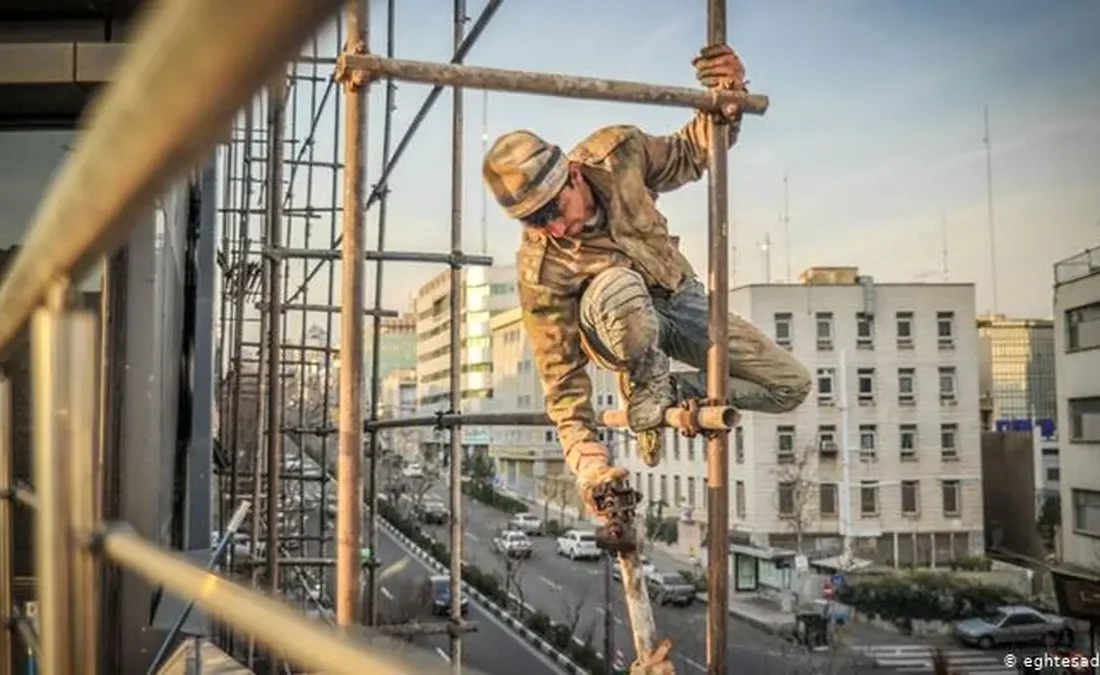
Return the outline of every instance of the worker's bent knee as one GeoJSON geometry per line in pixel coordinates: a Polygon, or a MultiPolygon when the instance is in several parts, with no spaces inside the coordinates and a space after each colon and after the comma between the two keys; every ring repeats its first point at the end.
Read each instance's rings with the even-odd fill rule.
{"type": "Polygon", "coordinates": [[[580,305],[580,323],[591,346],[620,369],[644,355],[658,343],[659,331],[658,319],[648,288],[640,274],[627,268],[613,268],[596,275],[583,294],[580,305]]]}
{"type": "Polygon", "coordinates": [[[791,356],[790,362],[781,375],[768,389],[770,396],[777,413],[788,412],[792,411],[804,402],[812,388],[812,381],[808,369],[791,356]]]}

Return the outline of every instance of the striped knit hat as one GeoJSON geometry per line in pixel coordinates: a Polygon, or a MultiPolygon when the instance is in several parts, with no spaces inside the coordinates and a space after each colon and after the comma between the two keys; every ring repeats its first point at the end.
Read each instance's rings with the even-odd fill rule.
{"type": "Polygon", "coordinates": [[[567,182],[569,161],[558,146],[548,143],[530,131],[518,130],[504,135],[497,139],[487,153],[483,163],[483,177],[497,200],[511,218],[524,219],[546,204],[560,192],[567,182]]]}

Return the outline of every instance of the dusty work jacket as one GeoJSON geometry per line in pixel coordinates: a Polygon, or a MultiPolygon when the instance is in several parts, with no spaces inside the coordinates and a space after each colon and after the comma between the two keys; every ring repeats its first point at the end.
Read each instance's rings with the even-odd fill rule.
{"type": "MultiPolygon", "coordinates": [[[[517,258],[518,290],[525,326],[544,390],[547,413],[557,427],[564,452],[568,454],[575,444],[599,439],[591,401],[591,383],[585,369],[592,351],[583,340],[579,322],[580,297],[588,281],[610,267],[629,267],[641,274],[651,288],[673,291],[696,273],[671,238],[665,218],[656,208],[657,193],[670,191],[701,178],[708,164],[709,133],[706,115],[699,115],[671,136],[650,136],[634,126],[611,126],[594,132],[570,152],[569,160],[582,164],[582,172],[603,210],[606,226],[576,239],[556,241],[537,229],[525,227],[517,258]]],[[[730,144],[736,141],[739,124],[731,127],[730,144]]]]}

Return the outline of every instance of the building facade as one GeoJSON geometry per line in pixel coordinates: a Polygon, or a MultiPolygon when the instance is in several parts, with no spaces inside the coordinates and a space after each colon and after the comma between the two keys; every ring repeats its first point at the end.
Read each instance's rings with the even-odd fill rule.
{"type": "MultiPolygon", "coordinates": [[[[384,379],[391,373],[398,370],[415,370],[417,361],[416,313],[406,312],[397,317],[385,317],[380,320],[379,376],[384,379]]],[[[373,355],[373,320],[369,319],[365,322],[364,349],[364,358],[365,372],[369,378],[373,355]]]]}
{"type": "Polygon", "coordinates": [[[1062,561],[1071,565],[1094,570],[1100,567],[1100,423],[1100,246],[1056,264],[1054,268],[1055,283],[1053,293],[1055,352],[1058,393],[1057,399],[1061,471],[1062,545],[1062,561]]]}
{"type": "MultiPolygon", "coordinates": [[[[494,412],[541,412],[546,409],[542,386],[534,363],[530,344],[522,324],[522,312],[518,307],[494,316],[491,323],[492,333],[493,397],[490,409],[494,412]]],[[[564,470],[563,453],[554,427],[495,426],[491,430],[490,457],[495,463],[497,475],[506,489],[534,499],[542,497],[544,483],[564,470]]],[[[593,385],[593,403],[597,410],[616,407],[619,396],[614,374],[598,370],[590,364],[587,369],[593,385]]],[[[601,439],[611,447],[615,445],[611,434],[601,429],[601,439]]]]}
{"type": "MultiPolygon", "coordinates": [[[[796,355],[813,374],[815,387],[803,405],[793,412],[777,415],[745,412],[730,445],[730,508],[738,589],[754,588],[763,551],[779,549],[820,557],[840,554],[848,542],[854,556],[889,564],[932,565],[984,551],[978,400],[978,345],[972,284],[877,284],[854,268],[817,268],[803,275],[803,284],[763,284],[734,289],[729,306],[796,355]]],[[[643,493],[706,517],[705,445],[701,439],[689,440],[669,434],[660,466],[649,470],[629,452],[622,455],[643,493]]]]}
{"type": "MultiPolygon", "coordinates": [[[[495,314],[516,307],[515,266],[465,267],[460,272],[460,337],[461,389],[460,410],[469,413],[486,411],[493,396],[492,369],[491,319],[495,314]]],[[[427,415],[450,408],[450,366],[452,358],[450,340],[450,271],[444,271],[434,277],[417,291],[414,302],[416,328],[417,415],[427,415]]],[[[447,432],[424,430],[420,437],[421,452],[429,459],[445,457],[449,442],[447,432]]],[[[467,427],[462,428],[462,445],[467,453],[488,451],[489,431],[487,427],[467,427]]]]}
{"type": "MultiPolygon", "coordinates": [[[[417,381],[415,368],[392,370],[381,380],[378,413],[380,419],[398,419],[412,417],[416,412],[417,381]]],[[[414,459],[418,452],[419,430],[398,428],[381,430],[379,434],[384,448],[394,452],[406,459],[414,459]]]]}
{"type": "Polygon", "coordinates": [[[1045,499],[1058,494],[1060,471],[1058,455],[1054,323],[1051,319],[1012,319],[1001,315],[987,316],[977,318],[980,353],[980,412],[983,429],[998,432],[1026,432],[1032,436],[1036,508],[1040,509],[1045,499]]]}

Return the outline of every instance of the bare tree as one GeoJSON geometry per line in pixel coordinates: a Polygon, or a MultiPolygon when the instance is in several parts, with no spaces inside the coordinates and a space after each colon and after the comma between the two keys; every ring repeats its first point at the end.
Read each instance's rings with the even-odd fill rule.
{"type": "Polygon", "coordinates": [[[409,488],[409,493],[413,501],[413,506],[414,510],[419,510],[428,493],[439,483],[440,475],[436,469],[432,468],[426,468],[420,476],[412,477],[408,478],[409,488]]]}
{"type": "Polygon", "coordinates": [[[818,515],[813,502],[815,490],[814,472],[816,468],[813,462],[816,451],[815,445],[808,445],[787,456],[782,456],[776,470],[777,481],[778,513],[780,518],[786,522],[794,535],[798,552],[803,553],[803,537],[818,515]]]}
{"type": "Polygon", "coordinates": [[[527,559],[514,557],[505,555],[504,564],[501,574],[501,585],[510,610],[517,617],[524,618],[526,614],[526,606],[523,582],[525,566],[527,559]]]}
{"type": "Polygon", "coordinates": [[[576,590],[573,596],[563,588],[560,593],[563,607],[564,624],[571,634],[576,634],[579,624],[589,600],[595,596],[591,583],[576,590]]]}
{"type": "MultiPolygon", "coordinates": [[[[387,583],[388,590],[379,606],[379,625],[392,627],[409,626],[425,622],[431,619],[430,609],[434,600],[429,583],[425,578],[398,577],[387,583]]],[[[386,633],[411,641],[413,634],[390,630],[386,633]]]]}
{"type": "Polygon", "coordinates": [[[566,520],[566,514],[565,510],[575,498],[576,492],[575,481],[573,477],[564,473],[555,474],[553,494],[555,503],[558,507],[560,520],[564,523],[566,520]]]}

